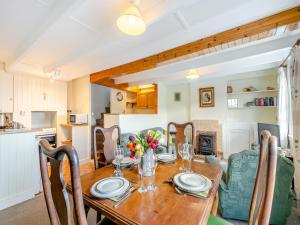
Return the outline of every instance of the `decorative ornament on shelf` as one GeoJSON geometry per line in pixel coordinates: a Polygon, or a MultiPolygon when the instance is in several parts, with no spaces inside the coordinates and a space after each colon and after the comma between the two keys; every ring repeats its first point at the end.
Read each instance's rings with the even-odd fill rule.
{"type": "Polygon", "coordinates": [[[233,89],[231,85],[228,85],[227,88],[227,93],[232,93],[233,91],[233,89]]]}
{"type": "Polygon", "coordinates": [[[139,1],[130,1],[130,5],[125,11],[117,20],[117,25],[119,29],[119,30],[128,35],[135,36],[140,35],[145,32],[146,28],[146,25],[144,21],[140,11],[138,7],[139,1]]]}

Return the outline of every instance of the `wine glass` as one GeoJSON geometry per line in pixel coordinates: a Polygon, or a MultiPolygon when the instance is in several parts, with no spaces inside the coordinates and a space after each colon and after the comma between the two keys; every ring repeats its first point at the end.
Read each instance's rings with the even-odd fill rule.
{"type": "Polygon", "coordinates": [[[155,183],[155,173],[157,166],[157,158],[156,153],[155,155],[154,153],[150,155],[150,159],[147,165],[147,168],[151,175],[149,178],[149,183],[147,187],[148,190],[150,191],[154,191],[158,188],[157,187],[155,183]]]}
{"type": "Polygon", "coordinates": [[[191,168],[191,163],[195,153],[194,152],[194,146],[190,144],[188,144],[187,147],[187,153],[188,167],[187,171],[191,173],[192,172],[193,172],[191,168]]]}
{"type": "Polygon", "coordinates": [[[144,165],[143,167],[141,156],[139,159],[138,167],[138,171],[140,178],[141,182],[141,186],[138,189],[138,190],[140,193],[144,193],[148,191],[144,184],[143,176],[144,170],[143,172],[144,167],[143,169],[144,165]]]}
{"type": "Polygon", "coordinates": [[[178,146],[178,154],[180,155],[181,159],[181,166],[178,168],[183,171],[185,170],[184,161],[186,157],[186,144],[179,143],[178,146]]]}
{"type": "Polygon", "coordinates": [[[124,157],[122,150],[120,146],[121,145],[116,145],[116,146],[114,150],[114,155],[116,163],[116,169],[114,171],[115,176],[120,177],[124,176],[123,175],[121,169],[121,163],[124,157]]]}

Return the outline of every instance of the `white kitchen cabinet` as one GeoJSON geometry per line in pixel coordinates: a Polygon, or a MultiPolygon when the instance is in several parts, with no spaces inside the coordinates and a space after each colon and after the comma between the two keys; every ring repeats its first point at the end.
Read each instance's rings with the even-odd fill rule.
{"type": "Polygon", "coordinates": [[[67,105],[67,86],[66,82],[56,81],[52,83],[47,79],[37,77],[20,75],[15,75],[14,84],[14,120],[21,123],[26,127],[31,127],[31,111],[56,111],[60,118],[66,115],[67,105]]]}
{"type": "Polygon", "coordinates": [[[4,134],[0,134],[0,204],[0,210],[6,208],[24,201],[33,198],[36,193],[39,192],[40,178],[39,168],[38,145],[35,138],[36,132],[28,132],[26,133],[4,134]]]}
{"type": "Polygon", "coordinates": [[[0,114],[1,112],[6,113],[12,113],[13,111],[13,75],[2,71],[0,71],[0,114]]]}
{"type": "Polygon", "coordinates": [[[32,100],[31,89],[32,91],[31,80],[29,77],[24,76],[20,76],[16,75],[18,76],[14,76],[14,112],[13,116],[15,121],[19,122],[25,126],[26,127],[30,127],[31,125],[31,118],[32,100]]]}

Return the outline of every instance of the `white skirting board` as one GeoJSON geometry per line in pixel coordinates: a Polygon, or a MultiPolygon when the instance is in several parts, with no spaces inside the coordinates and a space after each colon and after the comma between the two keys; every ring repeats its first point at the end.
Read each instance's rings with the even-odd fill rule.
{"type": "Polygon", "coordinates": [[[34,189],[30,190],[28,190],[20,193],[14,194],[16,195],[11,195],[6,198],[2,199],[0,199],[0,210],[2,210],[4,209],[15,205],[28,200],[34,198],[35,194],[34,193],[34,189]]]}

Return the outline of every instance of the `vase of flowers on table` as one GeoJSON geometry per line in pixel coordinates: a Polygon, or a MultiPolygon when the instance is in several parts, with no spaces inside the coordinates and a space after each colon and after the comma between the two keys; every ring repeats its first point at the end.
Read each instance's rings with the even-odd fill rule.
{"type": "MultiPolygon", "coordinates": [[[[157,166],[157,162],[156,151],[160,143],[160,141],[162,134],[158,131],[154,131],[150,130],[145,133],[142,133],[138,135],[133,135],[129,137],[129,141],[127,145],[127,147],[130,151],[130,157],[132,158],[136,158],[139,162],[138,169],[139,167],[139,173],[143,181],[143,177],[148,177],[152,178],[155,174],[155,170],[157,166]]],[[[138,190],[141,192],[146,192],[148,188],[148,190],[155,190],[156,186],[152,180],[146,189],[142,184],[142,187],[138,190]]]]}

